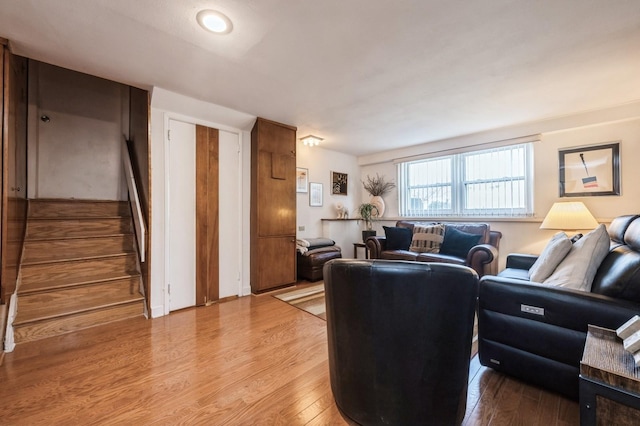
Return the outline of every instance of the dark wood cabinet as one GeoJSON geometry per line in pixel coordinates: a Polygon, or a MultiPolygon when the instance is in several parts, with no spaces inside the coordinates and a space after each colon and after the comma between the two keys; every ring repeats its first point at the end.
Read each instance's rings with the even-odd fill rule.
{"type": "Polygon", "coordinates": [[[252,130],[251,137],[251,282],[252,292],[257,293],[291,284],[296,281],[296,192],[295,181],[296,159],[296,128],[264,119],[258,118],[252,130]]]}

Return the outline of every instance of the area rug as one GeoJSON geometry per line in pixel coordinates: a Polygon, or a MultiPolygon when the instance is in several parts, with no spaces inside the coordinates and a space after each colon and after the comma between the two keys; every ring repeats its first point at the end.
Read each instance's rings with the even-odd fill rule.
{"type": "Polygon", "coordinates": [[[326,321],[326,313],[324,291],[324,285],[322,281],[319,284],[304,288],[274,295],[277,298],[293,306],[320,318],[326,321]]]}
{"type": "MultiPolygon", "coordinates": [[[[322,281],[321,283],[313,286],[274,295],[278,299],[320,318],[326,321],[326,314],[324,292],[324,285],[322,281]]],[[[478,344],[477,325],[477,315],[474,322],[474,333],[472,341],[471,357],[473,358],[477,353],[478,344]]]]}

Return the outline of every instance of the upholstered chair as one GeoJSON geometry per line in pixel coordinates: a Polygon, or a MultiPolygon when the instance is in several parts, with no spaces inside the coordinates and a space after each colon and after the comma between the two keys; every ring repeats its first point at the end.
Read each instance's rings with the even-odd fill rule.
{"type": "Polygon", "coordinates": [[[401,425],[418,424],[451,425],[460,424],[464,417],[475,311],[478,291],[478,276],[473,269],[458,265],[402,261],[337,259],[327,262],[324,267],[325,293],[327,311],[328,345],[331,387],[336,402],[343,415],[358,423],[368,425],[386,424],[401,425]]]}

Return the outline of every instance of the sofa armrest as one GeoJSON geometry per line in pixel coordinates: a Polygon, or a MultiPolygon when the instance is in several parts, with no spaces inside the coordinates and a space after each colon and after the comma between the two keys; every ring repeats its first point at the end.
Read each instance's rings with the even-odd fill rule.
{"type": "Polygon", "coordinates": [[[365,242],[366,247],[369,252],[369,259],[377,259],[381,258],[381,252],[386,249],[386,236],[369,236],[365,242]]]}
{"type": "Polygon", "coordinates": [[[498,250],[494,247],[488,244],[479,244],[471,248],[467,255],[466,264],[477,272],[480,277],[481,277],[487,274],[496,274],[497,272],[498,250]],[[487,265],[491,266],[488,268],[484,267],[487,265]]]}
{"type": "Polygon", "coordinates": [[[537,255],[524,254],[516,253],[512,253],[507,255],[506,264],[506,268],[514,269],[518,269],[529,270],[534,264],[538,257],[537,255]]]}

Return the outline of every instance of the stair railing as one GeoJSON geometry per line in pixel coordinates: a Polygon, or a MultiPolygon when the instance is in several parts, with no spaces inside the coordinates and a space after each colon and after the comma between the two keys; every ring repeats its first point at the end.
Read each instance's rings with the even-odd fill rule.
{"type": "Polygon", "coordinates": [[[127,183],[131,208],[136,236],[139,250],[140,259],[141,263],[145,261],[145,252],[146,228],[143,215],[136,184],[127,143],[123,137],[122,148],[122,155],[123,159],[125,176],[127,183]]]}

